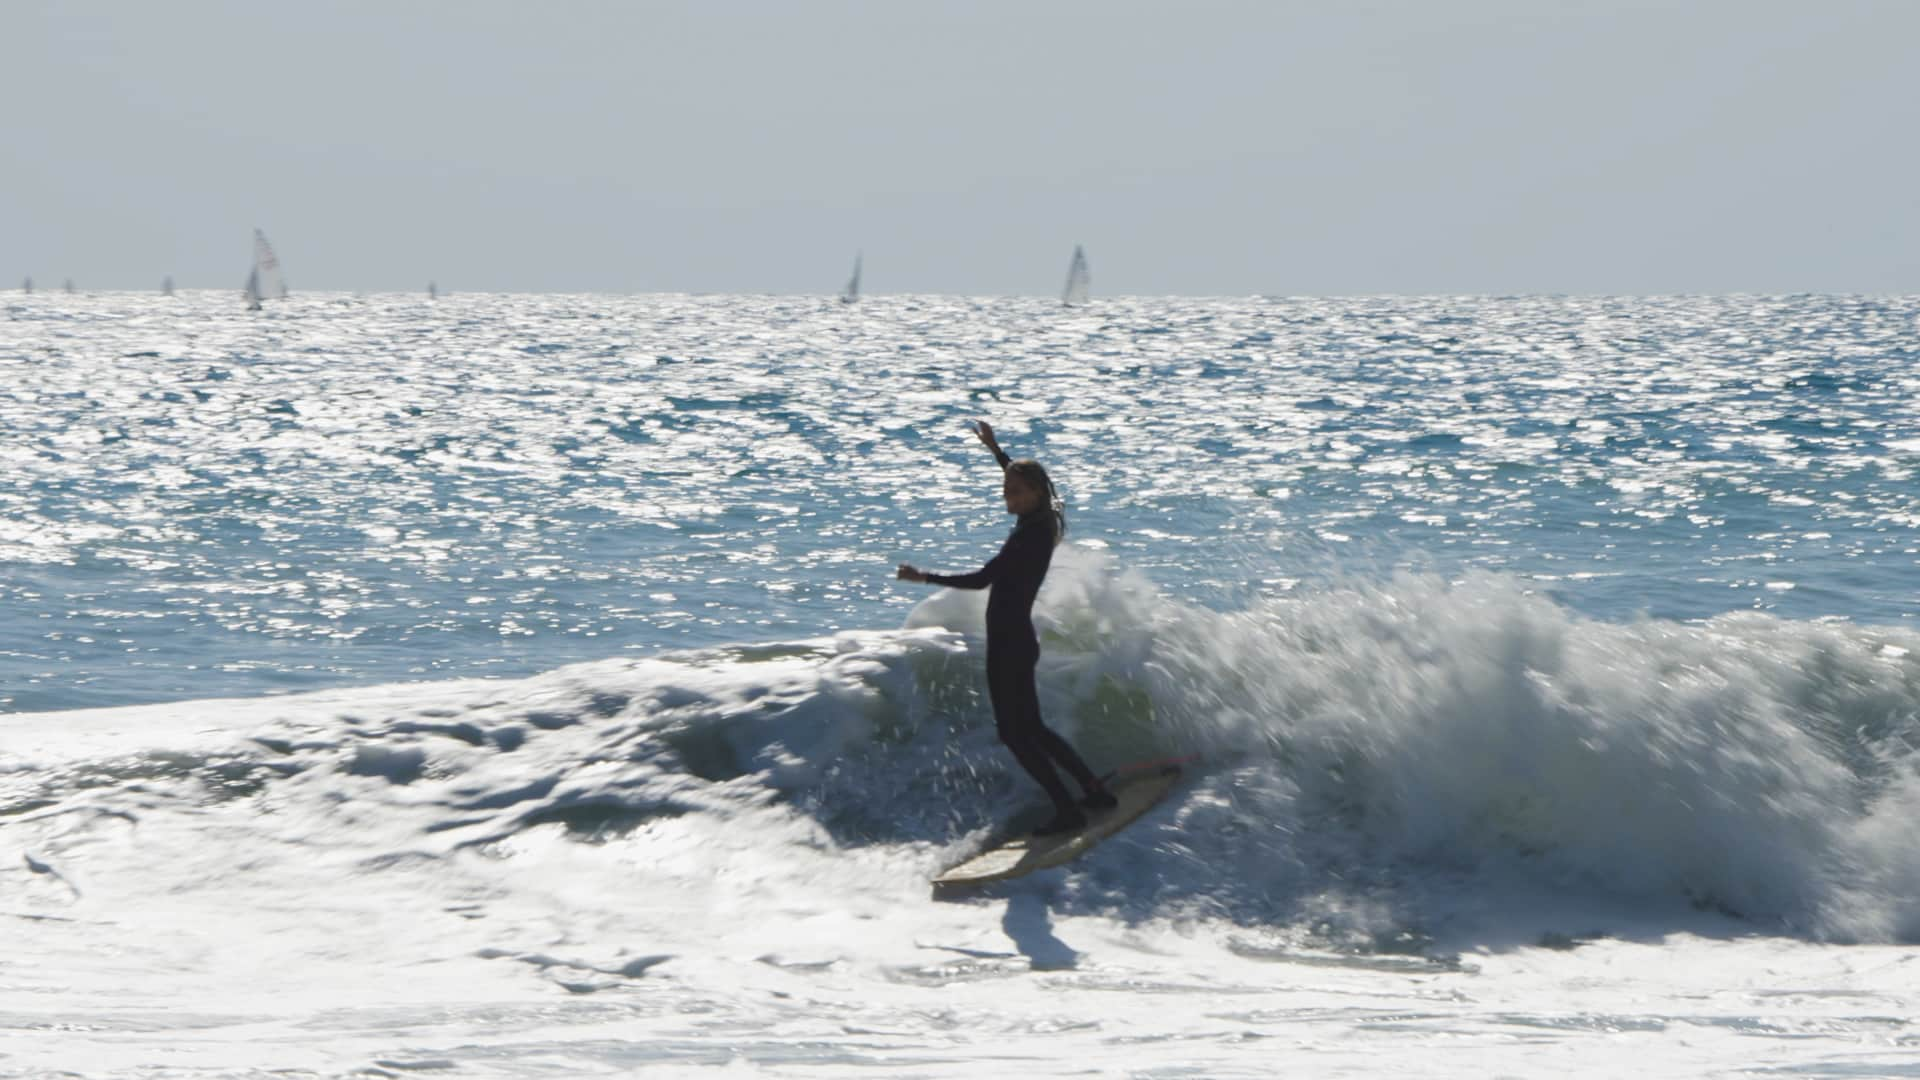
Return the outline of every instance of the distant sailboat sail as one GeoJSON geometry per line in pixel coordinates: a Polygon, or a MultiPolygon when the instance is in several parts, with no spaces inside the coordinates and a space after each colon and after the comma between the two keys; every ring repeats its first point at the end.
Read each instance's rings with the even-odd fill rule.
{"type": "Polygon", "coordinates": [[[262,310],[260,283],[260,274],[257,267],[250,271],[245,287],[244,294],[247,300],[247,309],[251,311],[262,310]]]}
{"type": "Polygon", "coordinates": [[[860,296],[861,277],[863,253],[857,253],[852,275],[840,298],[843,303],[852,303],[857,302],[860,296]]]}
{"type": "Polygon", "coordinates": [[[172,297],[175,293],[174,279],[169,275],[164,278],[162,285],[162,292],[164,296],[172,297]]]}
{"type": "Polygon", "coordinates": [[[1083,304],[1087,302],[1089,297],[1090,275],[1087,261],[1081,246],[1076,245],[1070,265],[1066,284],[1062,297],[1062,302],[1068,305],[1083,304]]]}
{"type": "Polygon", "coordinates": [[[255,228],[254,271],[257,276],[257,295],[262,298],[286,298],[288,294],[287,285],[278,258],[262,230],[255,228]]]}
{"type": "Polygon", "coordinates": [[[77,291],[73,280],[69,278],[64,281],[64,291],[68,294],[73,294],[77,291]]]}
{"type": "Polygon", "coordinates": [[[437,287],[437,283],[430,281],[427,289],[427,293],[430,300],[437,300],[439,297],[439,291],[437,287]]]}
{"type": "Polygon", "coordinates": [[[24,279],[22,288],[24,293],[29,294],[33,293],[33,282],[30,275],[24,279]]]}

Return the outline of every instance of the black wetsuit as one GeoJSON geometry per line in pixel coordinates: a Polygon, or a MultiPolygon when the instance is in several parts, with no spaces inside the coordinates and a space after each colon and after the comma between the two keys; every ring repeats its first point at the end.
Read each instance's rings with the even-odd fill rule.
{"type": "MultiPolygon", "coordinates": [[[[1031,620],[1031,608],[1050,564],[1057,537],[1057,521],[1051,508],[1023,515],[997,555],[980,570],[964,575],[926,574],[928,583],[964,589],[991,588],[986,615],[986,662],[989,691],[999,736],[1062,812],[1071,812],[1075,804],[1053,765],[1061,766],[1089,793],[1101,784],[1066,740],[1043,724],[1035,682],[1039,645],[1031,620]]],[[[1011,460],[996,448],[996,455],[1004,468],[1011,460]]]]}

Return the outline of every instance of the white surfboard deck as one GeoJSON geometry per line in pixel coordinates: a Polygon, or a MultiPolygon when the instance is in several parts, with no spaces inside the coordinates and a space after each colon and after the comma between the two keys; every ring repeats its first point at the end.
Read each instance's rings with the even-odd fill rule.
{"type": "Polygon", "coordinates": [[[1078,831],[1043,837],[1024,835],[996,844],[931,879],[935,888],[979,885],[1022,876],[1071,861],[1126,826],[1160,801],[1180,779],[1181,771],[1178,765],[1165,765],[1124,773],[1107,783],[1119,804],[1109,811],[1088,812],[1089,824],[1078,831]]]}

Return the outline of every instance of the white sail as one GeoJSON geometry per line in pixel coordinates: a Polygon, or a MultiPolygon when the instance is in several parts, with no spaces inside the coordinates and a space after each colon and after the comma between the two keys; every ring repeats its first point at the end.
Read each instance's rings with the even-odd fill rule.
{"type": "Polygon", "coordinates": [[[175,287],[173,278],[169,275],[163,279],[162,288],[163,295],[170,297],[175,294],[175,287]]]}
{"type": "Polygon", "coordinates": [[[250,271],[246,283],[244,293],[247,300],[247,310],[260,310],[262,297],[260,289],[260,274],[257,267],[250,271]]]}
{"type": "Polygon", "coordinates": [[[860,290],[863,253],[857,253],[852,275],[841,296],[842,303],[854,303],[859,299],[860,290]]]}
{"type": "Polygon", "coordinates": [[[430,300],[436,300],[440,297],[436,282],[430,281],[427,289],[427,293],[430,300]]]}
{"type": "Polygon", "coordinates": [[[288,296],[287,284],[278,259],[262,230],[255,228],[254,271],[257,276],[255,294],[260,298],[284,298],[288,296]]]}
{"type": "Polygon", "coordinates": [[[1070,265],[1066,284],[1062,297],[1063,303],[1069,305],[1086,303],[1089,297],[1090,277],[1087,261],[1082,247],[1076,244],[1070,265]]]}

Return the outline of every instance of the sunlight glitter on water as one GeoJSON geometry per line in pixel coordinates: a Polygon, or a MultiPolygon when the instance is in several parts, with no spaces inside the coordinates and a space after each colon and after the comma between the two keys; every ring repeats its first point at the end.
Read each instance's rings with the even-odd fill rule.
{"type": "Polygon", "coordinates": [[[894,560],[977,566],[1003,533],[990,467],[962,421],[991,418],[1015,452],[1045,458],[1070,500],[1075,542],[1099,541],[1163,585],[1228,611],[1258,596],[1267,577],[1332,580],[1402,567],[1486,568],[1551,583],[1557,598],[1600,617],[1702,618],[1737,608],[1876,622],[1909,618],[1904,579],[1912,533],[1916,300],[1837,297],[1613,298],[1106,299],[1067,312],[1044,300],[876,296],[854,307],[816,298],[651,296],[300,296],[250,317],[225,293],[15,297],[0,328],[6,475],[0,482],[0,599],[11,614],[0,636],[10,708],[50,708],[485,671],[522,673],[617,652],[899,624],[908,599],[888,581],[894,560]],[[208,657],[247,664],[249,682],[208,676],[208,657]],[[1757,558],[1776,564],[1767,580],[1726,568],[1757,558]]]}

